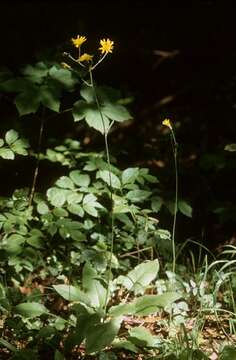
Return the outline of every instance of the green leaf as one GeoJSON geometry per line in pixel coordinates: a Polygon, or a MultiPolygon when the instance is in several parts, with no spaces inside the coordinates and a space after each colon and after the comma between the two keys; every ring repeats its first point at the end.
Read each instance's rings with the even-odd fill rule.
{"type": "Polygon", "coordinates": [[[58,207],[54,209],[53,209],[52,213],[56,216],[61,218],[63,217],[67,217],[68,215],[68,213],[65,209],[58,207]]]}
{"type": "Polygon", "coordinates": [[[119,179],[116,175],[111,172],[110,172],[107,170],[101,170],[97,172],[97,178],[101,178],[104,182],[110,186],[110,181],[113,188],[120,189],[121,187],[121,183],[119,179]]]}
{"type": "Polygon", "coordinates": [[[62,353],[57,350],[56,349],[54,356],[54,360],[65,360],[64,355],[63,357],[62,353]]]}
{"type": "Polygon", "coordinates": [[[70,192],[69,194],[68,192],[67,199],[66,197],[68,204],[76,204],[81,202],[83,197],[83,194],[82,193],[74,192],[70,192]]]}
{"type": "Polygon", "coordinates": [[[117,338],[119,339],[115,339],[112,344],[112,347],[120,349],[124,349],[132,352],[137,353],[140,351],[131,341],[124,339],[123,339],[117,338]]]}
{"type": "Polygon", "coordinates": [[[236,358],[236,347],[231,345],[225,345],[221,353],[220,352],[220,356],[219,359],[222,360],[235,360],[236,358]]]}
{"type": "Polygon", "coordinates": [[[139,174],[139,169],[137,168],[129,168],[125,169],[122,173],[122,183],[123,185],[131,183],[134,183],[136,179],[139,174]]]}
{"type": "Polygon", "coordinates": [[[100,324],[96,324],[98,325],[88,327],[86,334],[86,353],[90,354],[91,353],[95,352],[100,351],[106,347],[107,346],[111,344],[118,332],[119,331],[122,319],[120,318],[116,318],[106,323],[100,324]]]}
{"type": "Polygon", "coordinates": [[[115,104],[109,103],[111,104],[106,104],[106,105],[102,107],[102,113],[110,119],[119,122],[124,122],[122,121],[128,120],[132,118],[130,114],[127,109],[123,106],[121,105],[115,104]]]}
{"type": "Polygon", "coordinates": [[[69,212],[75,215],[82,217],[84,216],[84,211],[81,205],[77,204],[72,204],[67,207],[67,208],[69,212]]]}
{"type": "Polygon", "coordinates": [[[35,66],[29,65],[25,65],[27,66],[23,69],[22,74],[26,76],[31,82],[34,82],[40,84],[43,80],[43,79],[48,73],[48,68],[45,63],[41,62],[39,62],[34,65],[35,66]]]}
{"type": "Polygon", "coordinates": [[[37,206],[37,210],[39,214],[43,215],[48,213],[49,211],[49,209],[46,203],[42,201],[38,203],[37,206]]]}
{"type": "Polygon", "coordinates": [[[90,105],[85,102],[86,101],[80,100],[76,102],[75,102],[73,106],[72,114],[75,122],[83,120],[85,118],[86,112],[90,107],[90,105]]]}
{"type": "Polygon", "coordinates": [[[135,292],[135,294],[142,293],[145,289],[156,277],[158,273],[159,269],[159,263],[157,259],[156,260],[144,262],[140,264],[137,266],[125,276],[119,276],[118,279],[118,283],[119,283],[126,287],[129,291],[131,290],[135,292]]]}
{"type": "Polygon", "coordinates": [[[59,85],[64,88],[68,90],[73,90],[74,87],[78,81],[73,75],[73,74],[70,70],[58,68],[55,66],[54,66],[50,69],[49,74],[53,80],[54,79],[57,83],[57,87],[59,85]]]}
{"type": "Polygon", "coordinates": [[[4,143],[3,139],[0,139],[0,146],[1,148],[4,144],[4,143]]]}
{"type": "Polygon", "coordinates": [[[232,152],[235,152],[236,150],[236,143],[232,143],[234,144],[229,144],[225,146],[224,150],[232,152]]]}
{"type": "Polygon", "coordinates": [[[96,108],[88,108],[86,111],[85,119],[88,125],[98,131],[103,134],[107,132],[109,128],[110,122],[108,118],[96,108]]]}
{"type": "Polygon", "coordinates": [[[4,247],[7,253],[14,255],[18,254],[23,250],[21,245],[25,242],[25,238],[22,235],[18,234],[11,234],[7,239],[6,243],[4,247]]]}
{"type": "Polygon", "coordinates": [[[81,174],[79,170],[74,170],[70,172],[69,176],[74,183],[75,184],[82,187],[88,187],[90,183],[90,179],[89,175],[85,174],[81,174]]]}
{"type": "Polygon", "coordinates": [[[74,286],[61,284],[62,285],[53,285],[53,287],[59,295],[63,297],[65,300],[70,301],[77,301],[89,306],[90,306],[90,300],[88,296],[82,291],[78,288],[74,286]]]}
{"type": "Polygon", "coordinates": [[[27,303],[22,303],[15,306],[15,312],[20,315],[26,318],[34,318],[40,316],[45,313],[48,313],[48,311],[45,306],[39,303],[35,302],[25,302],[27,303]]]}
{"type": "Polygon", "coordinates": [[[72,181],[69,177],[65,176],[60,177],[56,182],[56,185],[61,188],[66,189],[74,189],[74,185],[72,181]]]}
{"type": "Polygon", "coordinates": [[[6,133],[5,138],[7,144],[10,145],[15,142],[18,138],[19,137],[18,133],[14,130],[12,130],[14,129],[10,130],[6,133]]]}
{"type": "Polygon", "coordinates": [[[62,207],[64,204],[66,200],[67,192],[67,190],[62,189],[54,187],[53,187],[47,190],[47,197],[49,201],[53,206],[58,207],[62,207]]]}
{"type": "Polygon", "coordinates": [[[60,93],[57,88],[54,87],[47,84],[48,85],[44,85],[40,86],[39,92],[40,102],[46,107],[53,111],[58,112],[59,112],[60,106],[60,100],[59,102],[60,93]]]}
{"type": "Polygon", "coordinates": [[[98,308],[98,307],[102,308],[104,306],[106,298],[106,290],[99,280],[97,278],[97,273],[89,263],[86,263],[83,268],[82,281],[83,288],[86,294],[89,298],[92,306],[98,308]]]}
{"type": "Polygon", "coordinates": [[[135,314],[141,316],[145,316],[150,314],[155,313],[161,308],[163,308],[167,306],[169,306],[174,302],[182,297],[179,293],[173,292],[166,292],[166,293],[158,295],[145,295],[136,299],[134,302],[135,306],[135,314]]]}
{"type": "Polygon", "coordinates": [[[95,217],[99,216],[98,215],[98,213],[96,209],[97,207],[100,208],[101,208],[101,206],[96,200],[97,198],[92,194],[86,194],[83,200],[83,209],[89,214],[95,217]]]}
{"type": "Polygon", "coordinates": [[[149,330],[142,326],[138,326],[140,327],[134,327],[129,330],[129,337],[128,339],[134,343],[136,345],[140,347],[158,347],[160,344],[160,338],[157,337],[152,335],[149,330]]]}
{"type": "Polygon", "coordinates": [[[27,141],[28,140],[23,139],[19,139],[17,140],[12,144],[11,145],[11,149],[16,153],[20,155],[26,156],[27,154],[28,156],[28,153],[26,149],[27,147],[28,149],[29,145],[27,141]]]}
{"type": "Polygon", "coordinates": [[[15,157],[14,153],[11,149],[5,148],[0,148],[0,157],[2,157],[4,159],[13,160],[15,157]]]}
{"type": "Polygon", "coordinates": [[[188,217],[192,217],[192,208],[189,204],[184,201],[179,201],[178,204],[178,208],[182,214],[183,214],[188,217]]]}
{"type": "Polygon", "coordinates": [[[91,103],[95,102],[94,91],[94,89],[93,88],[86,85],[83,85],[80,91],[80,94],[83,99],[86,100],[87,103],[91,103]]]}
{"type": "Polygon", "coordinates": [[[125,315],[130,315],[135,314],[136,310],[135,308],[135,304],[134,302],[132,303],[121,303],[117,305],[113,306],[109,309],[109,315],[113,316],[113,317],[125,315]]]}
{"type": "Polygon", "coordinates": [[[164,202],[162,198],[158,196],[156,196],[152,198],[151,201],[151,207],[154,212],[159,212],[164,202]]]}
{"type": "Polygon", "coordinates": [[[14,101],[20,116],[32,113],[34,113],[38,110],[40,103],[40,99],[39,88],[35,86],[33,86],[28,90],[21,93],[16,96],[15,101],[14,101]]]}
{"type": "Polygon", "coordinates": [[[150,191],[142,190],[131,190],[126,194],[126,198],[133,202],[142,202],[148,198],[151,194],[151,192],[150,191]]]}
{"type": "Polygon", "coordinates": [[[17,350],[17,348],[4,339],[2,338],[0,338],[0,345],[1,345],[5,347],[11,351],[14,352],[18,351],[17,350]]]}

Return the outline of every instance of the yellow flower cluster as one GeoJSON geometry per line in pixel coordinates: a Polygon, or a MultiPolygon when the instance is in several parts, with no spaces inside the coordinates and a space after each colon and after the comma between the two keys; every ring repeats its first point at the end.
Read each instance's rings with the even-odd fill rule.
{"type": "MultiPolygon", "coordinates": [[[[106,39],[101,39],[100,42],[100,47],[98,48],[101,53],[103,54],[112,53],[114,46],[114,42],[108,38],[106,39]]],[[[76,38],[72,38],[71,40],[73,44],[76,48],[80,48],[83,43],[87,41],[87,38],[84,36],[77,35],[77,37],[76,38]]],[[[86,55],[85,58],[81,58],[84,59],[79,61],[89,61],[93,58],[89,58],[88,60],[88,56],[90,57],[93,55],[84,54],[81,56],[86,55]]]]}
{"type": "Polygon", "coordinates": [[[93,57],[93,55],[90,55],[86,53],[85,53],[81,55],[78,60],[81,62],[88,61],[92,61],[93,57]]]}

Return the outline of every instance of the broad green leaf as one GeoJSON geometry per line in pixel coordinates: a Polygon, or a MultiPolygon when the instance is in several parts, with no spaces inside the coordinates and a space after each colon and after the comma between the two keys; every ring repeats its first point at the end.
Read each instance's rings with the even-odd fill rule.
{"type": "Polygon", "coordinates": [[[0,157],[4,158],[2,159],[13,160],[15,157],[14,152],[10,149],[6,148],[0,148],[0,157]]]}
{"type": "Polygon", "coordinates": [[[178,208],[181,213],[188,217],[192,217],[192,208],[189,204],[184,201],[179,201],[178,204],[178,208]]]}
{"type": "Polygon", "coordinates": [[[117,305],[113,306],[109,309],[109,315],[113,316],[113,317],[125,315],[130,315],[135,314],[136,309],[135,308],[135,304],[134,302],[132,303],[121,303],[117,305]]]}
{"type": "Polygon", "coordinates": [[[83,197],[83,194],[81,193],[75,192],[71,192],[69,193],[68,194],[66,199],[69,205],[70,204],[76,204],[81,202],[83,197]]]}
{"type": "Polygon", "coordinates": [[[139,173],[139,169],[137,168],[129,168],[125,169],[122,173],[122,184],[124,185],[129,183],[133,183],[136,179],[139,173]]]}
{"type": "Polygon", "coordinates": [[[234,144],[229,144],[225,146],[224,150],[232,152],[235,152],[236,150],[236,143],[232,143],[234,144]]]}
{"type": "Polygon", "coordinates": [[[97,209],[92,205],[94,204],[92,204],[86,203],[88,204],[83,204],[83,208],[85,212],[92,216],[97,217],[98,217],[98,213],[97,209]]]}
{"type": "Polygon", "coordinates": [[[63,297],[65,300],[70,301],[77,301],[85,304],[89,306],[90,306],[90,300],[88,296],[82,291],[78,288],[74,286],[61,284],[62,285],[53,285],[53,287],[59,295],[63,297]]]}
{"type": "Polygon", "coordinates": [[[86,334],[86,353],[90,354],[91,353],[95,352],[100,351],[106,347],[106,346],[110,345],[118,333],[121,323],[122,319],[120,318],[116,318],[106,323],[98,324],[97,325],[88,327],[86,334]]]}
{"type": "Polygon", "coordinates": [[[60,106],[60,102],[59,100],[60,94],[57,88],[50,86],[47,83],[46,85],[42,85],[39,90],[40,102],[46,107],[52,110],[52,111],[59,112],[60,106]]]}
{"type": "Polygon", "coordinates": [[[160,338],[156,337],[158,336],[153,336],[149,330],[142,326],[138,326],[140,327],[134,327],[129,330],[129,337],[128,339],[134,343],[136,345],[140,347],[156,347],[160,345],[160,338]]]}
{"type": "Polygon", "coordinates": [[[89,175],[85,174],[81,174],[79,170],[74,170],[70,172],[69,176],[74,183],[79,186],[84,187],[88,187],[90,183],[90,179],[89,175]]]}
{"type": "Polygon", "coordinates": [[[145,316],[156,312],[161,308],[165,308],[163,307],[169,306],[174,302],[182,297],[179,293],[173,292],[166,292],[166,293],[158,295],[145,295],[138,298],[134,301],[135,307],[135,313],[136,315],[145,316]]]}
{"type": "Polygon", "coordinates": [[[7,144],[10,145],[16,141],[18,139],[19,135],[16,131],[12,129],[13,130],[10,130],[6,133],[5,138],[7,144]]]}
{"type": "Polygon", "coordinates": [[[232,345],[225,345],[223,349],[220,354],[219,359],[222,360],[235,360],[236,358],[236,347],[232,345]]]}
{"type": "Polygon", "coordinates": [[[84,210],[81,205],[77,204],[72,204],[67,207],[67,208],[69,212],[75,215],[82,217],[84,216],[84,210]]]}
{"type": "Polygon", "coordinates": [[[113,213],[116,214],[126,213],[131,211],[130,207],[127,203],[126,199],[125,199],[122,197],[118,196],[114,194],[113,195],[113,204],[114,202],[113,209],[113,213]]]}
{"type": "Polygon", "coordinates": [[[55,216],[62,218],[62,217],[66,217],[68,216],[68,212],[64,209],[59,207],[55,208],[54,208],[52,212],[55,216]]]}
{"type": "Polygon", "coordinates": [[[35,302],[25,302],[27,303],[22,303],[15,306],[15,312],[26,318],[34,318],[40,316],[45,313],[48,313],[48,311],[45,306],[39,303],[35,302]]]}
{"type": "Polygon", "coordinates": [[[164,202],[162,198],[158,196],[156,196],[152,198],[151,201],[151,207],[154,212],[159,212],[164,202]]]}
{"type": "Polygon", "coordinates": [[[143,293],[143,292],[148,285],[155,279],[158,273],[159,269],[159,263],[157,259],[156,260],[144,262],[138,265],[125,276],[119,276],[118,278],[118,282],[127,288],[127,290],[136,292],[134,293],[136,294],[143,293]]]}
{"type": "Polygon", "coordinates": [[[73,189],[74,187],[74,185],[72,181],[69,177],[65,176],[60,177],[56,182],[56,185],[60,187],[60,188],[67,189],[73,189]]]}
{"type": "Polygon", "coordinates": [[[48,68],[46,64],[42,62],[39,62],[34,65],[35,66],[30,65],[26,65],[24,69],[22,71],[23,75],[30,79],[31,82],[39,83],[40,84],[43,80],[43,79],[48,73],[48,68]]]}
{"type": "Polygon", "coordinates": [[[67,190],[62,189],[54,187],[53,187],[47,190],[47,197],[49,201],[53,206],[58,207],[62,207],[64,204],[66,200],[67,192],[67,190]]]}
{"type": "Polygon", "coordinates": [[[130,351],[134,353],[138,353],[140,351],[131,341],[124,339],[117,338],[112,342],[112,346],[113,348],[124,349],[130,351]]]}
{"type": "Polygon", "coordinates": [[[122,122],[126,120],[128,120],[132,118],[130,114],[127,109],[123,106],[122,105],[114,104],[110,103],[110,104],[107,103],[106,105],[102,107],[102,113],[110,119],[118,122],[122,122]]]}
{"type": "Polygon", "coordinates": [[[111,172],[110,172],[107,170],[99,170],[97,174],[97,178],[101,178],[104,182],[110,186],[110,182],[113,188],[120,189],[121,187],[121,183],[119,179],[116,175],[111,172]]]}
{"type": "Polygon", "coordinates": [[[110,122],[106,115],[102,113],[96,108],[88,108],[86,111],[85,119],[88,125],[98,131],[103,134],[107,132],[109,128],[110,122]]]}
{"type": "Polygon", "coordinates": [[[95,102],[94,91],[94,89],[93,88],[86,85],[83,85],[80,91],[80,94],[83,99],[86,100],[87,103],[91,103],[95,102]]]}
{"type": "Polygon", "coordinates": [[[126,198],[133,202],[141,202],[147,199],[151,194],[151,192],[150,191],[142,190],[131,190],[126,194],[126,198]]]}
{"type": "Polygon", "coordinates": [[[26,239],[21,235],[19,234],[11,234],[7,239],[6,243],[4,247],[7,253],[12,254],[10,255],[15,255],[20,253],[23,249],[21,245],[25,242],[26,239]]]}
{"type": "Polygon", "coordinates": [[[64,88],[68,90],[73,90],[74,87],[78,81],[73,75],[73,74],[70,70],[58,68],[55,66],[54,66],[49,70],[49,74],[51,77],[53,79],[60,85],[64,88]]]}
{"type": "Polygon", "coordinates": [[[1,148],[4,144],[4,143],[3,139],[0,139],[0,146],[1,148]]]}
{"type": "Polygon", "coordinates": [[[0,345],[1,345],[5,347],[11,351],[13,352],[17,352],[17,348],[4,339],[2,338],[0,338],[0,345]]]}
{"type": "Polygon", "coordinates": [[[40,103],[40,99],[39,88],[35,86],[34,87],[17,95],[14,101],[20,116],[32,113],[34,113],[38,110],[40,103]]]}
{"type": "Polygon", "coordinates": [[[56,349],[54,356],[54,360],[65,360],[65,359],[61,352],[60,352],[56,349]]]}
{"type": "Polygon", "coordinates": [[[80,100],[76,102],[75,102],[73,106],[72,114],[75,122],[82,120],[85,118],[86,112],[90,107],[90,105],[85,102],[86,101],[80,100]]]}
{"type": "Polygon", "coordinates": [[[89,298],[92,306],[96,307],[96,308],[100,307],[101,308],[105,305],[106,295],[107,291],[101,283],[97,278],[97,273],[89,263],[86,263],[83,268],[82,278],[82,282],[83,288],[86,294],[89,298]]]}
{"type": "Polygon", "coordinates": [[[12,150],[16,153],[20,155],[21,155],[25,156],[28,155],[28,153],[26,149],[29,147],[28,141],[24,139],[19,139],[14,142],[14,143],[10,145],[11,149],[12,150]]]}
{"type": "Polygon", "coordinates": [[[47,214],[49,211],[49,209],[46,203],[42,201],[38,203],[37,206],[37,210],[39,214],[44,215],[42,214],[47,214]]]}
{"type": "Polygon", "coordinates": [[[96,208],[101,208],[101,206],[96,200],[98,199],[92,194],[86,194],[83,200],[83,209],[89,214],[95,217],[99,216],[96,208]]]}

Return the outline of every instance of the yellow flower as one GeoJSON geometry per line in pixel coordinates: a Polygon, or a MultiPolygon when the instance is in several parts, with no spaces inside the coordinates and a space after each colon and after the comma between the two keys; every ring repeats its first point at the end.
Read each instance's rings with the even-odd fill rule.
{"type": "Polygon", "coordinates": [[[77,35],[77,38],[72,38],[71,40],[73,44],[76,48],[78,48],[87,40],[85,36],[83,36],[77,35]]]}
{"type": "Polygon", "coordinates": [[[114,46],[114,42],[109,39],[104,39],[100,40],[100,42],[101,47],[99,47],[99,51],[100,50],[102,54],[107,53],[112,53],[112,52],[114,46]]]}
{"type": "Polygon", "coordinates": [[[81,55],[78,60],[81,62],[86,61],[92,61],[93,55],[90,55],[86,53],[85,53],[81,55]]]}
{"type": "Polygon", "coordinates": [[[162,122],[162,125],[166,126],[170,128],[172,131],[172,126],[170,120],[166,118],[166,120],[165,118],[162,122]]]}

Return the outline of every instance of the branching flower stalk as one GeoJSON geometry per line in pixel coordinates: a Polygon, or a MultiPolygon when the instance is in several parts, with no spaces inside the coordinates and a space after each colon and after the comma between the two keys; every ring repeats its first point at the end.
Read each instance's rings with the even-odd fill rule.
{"type": "MultiPolygon", "coordinates": [[[[94,93],[94,97],[96,105],[100,115],[103,129],[105,146],[106,159],[108,167],[109,177],[109,184],[111,207],[111,243],[108,262],[108,269],[107,286],[104,307],[105,314],[106,312],[109,296],[110,285],[112,273],[111,271],[112,265],[112,260],[114,245],[114,223],[113,200],[113,195],[111,173],[111,168],[110,155],[108,141],[108,135],[109,131],[113,124],[113,122],[111,122],[107,129],[106,127],[98,96],[94,82],[93,77],[93,70],[104,60],[108,53],[112,53],[114,44],[114,42],[109,39],[104,39],[100,40],[100,45],[99,50],[101,53],[99,60],[93,65],[93,55],[85,53],[81,54],[81,45],[87,40],[86,37],[78,35],[77,38],[72,38],[72,42],[75,47],[78,48],[78,60],[74,59],[70,54],[65,54],[69,59],[87,69],[88,69],[90,83],[83,79],[82,80],[86,85],[92,87],[94,93]],[[88,65],[85,65],[84,62],[87,62],[88,65]]],[[[67,67],[70,66],[65,63],[62,65],[67,67]]]]}
{"type": "Polygon", "coordinates": [[[175,197],[174,210],[174,214],[172,232],[172,271],[175,272],[176,264],[176,246],[175,242],[176,224],[177,215],[178,207],[178,165],[177,161],[178,153],[178,144],[176,140],[173,128],[171,123],[169,119],[165,119],[162,123],[163,125],[168,127],[170,130],[171,141],[174,159],[175,177],[175,197]]]}

